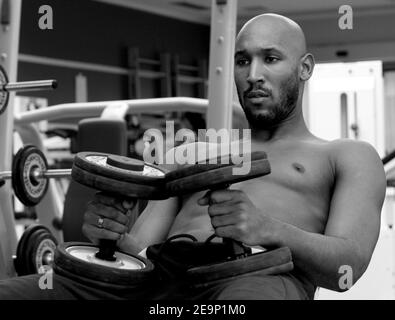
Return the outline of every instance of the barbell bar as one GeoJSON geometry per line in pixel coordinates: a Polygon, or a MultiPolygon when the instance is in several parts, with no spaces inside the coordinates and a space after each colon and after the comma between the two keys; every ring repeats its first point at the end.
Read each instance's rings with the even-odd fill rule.
{"type": "Polygon", "coordinates": [[[9,82],[7,74],[3,67],[0,64],[0,116],[4,111],[8,105],[9,97],[9,92],[15,92],[22,91],[20,92],[35,91],[39,91],[43,90],[56,89],[58,84],[56,80],[41,80],[35,81],[13,82],[9,82]]]}
{"type": "Polygon", "coordinates": [[[38,80],[36,81],[12,82],[6,83],[8,84],[4,84],[0,87],[0,91],[12,92],[13,91],[36,91],[52,89],[56,89],[57,87],[57,81],[55,80],[38,80]]]}
{"type": "MultiPolygon", "coordinates": [[[[42,171],[38,168],[33,168],[35,169],[32,169],[29,175],[30,179],[38,181],[39,179],[48,178],[57,178],[70,177],[71,175],[71,169],[47,169],[46,171],[42,171]]],[[[2,171],[4,172],[0,172],[0,180],[8,180],[12,179],[12,176],[13,172],[11,171],[2,171]]]]}

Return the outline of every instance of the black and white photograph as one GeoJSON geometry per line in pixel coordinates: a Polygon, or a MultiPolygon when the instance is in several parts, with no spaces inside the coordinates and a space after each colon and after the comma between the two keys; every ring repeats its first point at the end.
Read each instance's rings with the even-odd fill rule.
{"type": "MultiPolygon", "coordinates": [[[[135,319],[217,319],[249,319],[270,300],[304,300],[319,305],[321,301],[395,300],[395,0],[0,0],[0,305],[20,301],[108,301],[123,300],[135,308],[135,319]]],[[[110,304],[103,309],[116,310],[110,304]]],[[[57,308],[71,309],[61,304],[57,308]]]]}

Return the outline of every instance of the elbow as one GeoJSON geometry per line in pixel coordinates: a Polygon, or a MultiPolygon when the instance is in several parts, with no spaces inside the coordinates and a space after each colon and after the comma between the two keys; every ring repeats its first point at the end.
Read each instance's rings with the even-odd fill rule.
{"type": "Polygon", "coordinates": [[[357,282],[362,276],[365,272],[369,264],[370,258],[361,257],[355,257],[349,264],[345,264],[341,265],[337,271],[336,279],[333,282],[330,289],[339,292],[345,292],[351,289],[357,282]]]}
{"type": "Polygon", "coordinates": [[[328,269],[326,274],[321,274],[321,276],[316,283],[317,286],[338,292],[345,292],[351,289],[355,284],[364,274],[370,262],[370,258],[362,255],[352,255],[343,260],[343,261],[332,266],[331,270],[328,269]]]}
{"type": "Polygon", "coordinates": [[[366,247],[364,251],[360,246],[353,243],[347,257],[343,257],[343,263],[338,263],[339,266],[337,272],[337,282],[334,290],[338,292],[343,292],[347,291],[352,288],[363,275],[367,269],[371,259],[374,250],[368,250],[366,247]]]}

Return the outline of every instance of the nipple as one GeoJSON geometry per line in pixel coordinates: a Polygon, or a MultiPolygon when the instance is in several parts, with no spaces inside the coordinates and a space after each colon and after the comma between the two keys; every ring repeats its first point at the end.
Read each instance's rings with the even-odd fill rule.
{"type": "Polygon", "coordinates": [[[301,173],[304,173],[305,171],[305,170],[304,166],[298,163],[293,163],[292,165],[295,170],[301,173]]]}

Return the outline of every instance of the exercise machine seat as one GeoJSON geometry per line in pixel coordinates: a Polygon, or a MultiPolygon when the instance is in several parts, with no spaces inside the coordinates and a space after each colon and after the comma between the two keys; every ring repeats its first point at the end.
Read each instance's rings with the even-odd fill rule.
{"type": "MultiPolygon", "coordinates": [[[[76,141],[75,152],[89,151],[110,153],[125,156],[127,155],[127,129],[126,122],[122,119],[87,118],[80,121],[78,125],[78,131],[76,141]]],[[[82,233],[83,216],[88,202],[92,200],[96,191],[71,180],[66,194],[62,220],[63,237],[65,242],[74,241],[89,241],[82,233]]]]}

